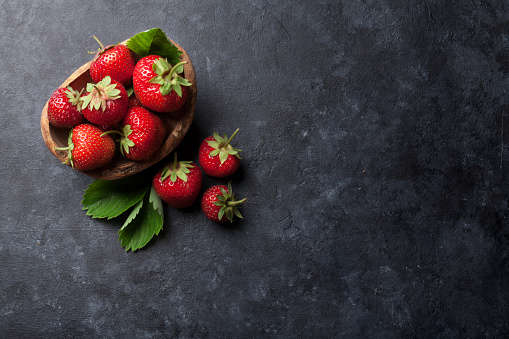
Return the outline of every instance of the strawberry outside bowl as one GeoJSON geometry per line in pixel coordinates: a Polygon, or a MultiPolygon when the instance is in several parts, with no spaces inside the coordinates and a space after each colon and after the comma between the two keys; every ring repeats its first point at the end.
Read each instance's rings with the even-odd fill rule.
{"type": "MultiPolygon", "coordinates": [[[[183,48],[170,39],[171,42],[182,52],[181,60],[187,62],[184,66],[183,76],[193,84],[189,88],[189,96],[184,106],[176,112],[158,114],[163,121],[166,131],[165,137],[162,146],[147,159],[144,161],[133,161],[127,158],[123,158],[118,151],[112,161],[106,165],[91,171],[83,171],[83,173],[97,179],[112,180],[123,178],[137,173],[153,165],[161,160],[176,148],[186,134],[193,120],[195,110],[197,89],[195,72],[189,56],[183,48]]],[[[49,123],[47,113],[48,101],[42,110],[41,119],[41,130],[44,141],[49,150],[57,159],[63,163],[67,161],[68,156],[68,152],[55,149],[58,147],[67,147],[70,128],[57,128],[49,123]]],[[[67,80],[58,87],[65,87],[70,86],[75,90],[79,91],[86,88],[87,83],[93,83],[89,70],[92,60],[77,69],[67,80]]],[[[127,39],[120,44],[127,44],[127,39]]]]}

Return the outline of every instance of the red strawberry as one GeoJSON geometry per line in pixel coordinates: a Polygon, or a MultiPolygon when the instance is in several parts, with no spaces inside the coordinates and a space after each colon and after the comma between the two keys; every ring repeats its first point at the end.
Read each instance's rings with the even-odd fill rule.
{"type": "Polygon", "coordinates": [[[183,61],[173,66],[165,59],[156,55],[149,55],[139,60],[136,65],[133,74],[133,85],[135,93],[142,105],[157,112],[171,112],[176,111],[184,105],[188,97],[189,91],[187,87],[192,85],[187,79],[182,78],[179,74],[183,72],[183,65],[187,62],[183,61]]]}
{"type": "Polygon", "coordinates": [[[229,176],[236,172],[240,165],[240,157],[239,153],[241,150],[231,146],[230,143],[233,138],[237,133],[239,129],[237,129],[228,140],[226,133],[222,138],[218,133],[214,133],[213,136],[210,136],[205,139],[200,146],[199,151],[199,162],[205,174],[214,177],[221,178],[229,176]]]}
{"type": "Polygon", "coordinates": [[[90,67],[90,74],[94,82],[100,82],[105,76],[109,76],[114,80],[118,81],[125,87],[131,84],[133,71],[136,63],[135,61],[134,54],[127,46],[121,44],[117,45],[104,47],[104,45],[94,36],[92,37],[99,43],[100,47],[90,67]]]}
{"type": "Polygon", "coordinates": [[[183,161],[177,162],[177,156],[175,152],[173,164],[166,166],[154,176],[152,184],[155,190],[162,200],[171,206],[177,208],[183,208],[191,206],[196,200],[200,191],[202,180],[201,169],[190,161],[183,161]]]}
{"type": "Polygon", "coordinates": [[[210,220],[221,223],[228,221],[233,222],[235,215],[239,218],[243,218],[238,208],[240,205],[248,199],[236,200],[231,187],[231,182],[229,182],[228,186],[222,185],[213,186],[204,193],[201,200],[201,207],[203,212],[210,220]]]}
{"type": "Polygon", "coordinates": [[[48,103],[48,110],[47,108],[48,119],[51,124],[56,127],[70,128],[86,121],[81,112],[81,92],[75,91],[72,87],[68,86],[67,88],[58,88],[51,96],[48,103]]]}
{"type": "Polygon", "coordinates": [[[122,122],[122,131],[112,130],[107,132],[108,134],[113,133],[117,133],[121,135],[120,146],[121,154],[134,161],[139,161],[144,160],[151,156],[161,145],[164,139],[165,133],[165,127],[160,117],[142,107],[134,107],[129,109],[122,122]]]}
{"type": "Polygon", "coordinates": [[[70,132],[68,140],[68,147],[55,149],[68,151],[68,158],[65,163],[69,162],[74,169],[81,171],[87,171],[95,169],[109,163],[113,158],[115,151],[115,145],[113,139],[108,135],[101,135],[105,132],[100,128],[92,124],[84,123],[73,128],[70,132]]]}
{"type": "Polygon", "coordinates": [[[124,87],[118,82],[107,76],[96,84],[88,83],[87,86],[87,93],[82,98],[83,102],[82,107],[83,114],[87,120],[97,125],[104,126],[112,126],[121,121],[127,112],[128,102],[128,96],[124,87]]]}

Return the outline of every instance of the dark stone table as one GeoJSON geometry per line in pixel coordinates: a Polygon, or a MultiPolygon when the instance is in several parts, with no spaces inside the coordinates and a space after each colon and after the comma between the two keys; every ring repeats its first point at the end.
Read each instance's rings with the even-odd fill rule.
{"type": "MultiPolygon", "coordinates": [[[[508,218],[509,126],[509,7],[506,1],[258,1],[210,1],[80,1],[72,2],[13,1],[0,7],[1,176],[0,279],[0,338],[203,338],[273,337],[458,338],[509,336],[509,227],[508,218]],[[116,235],[123,222],[93,219],[80,209],[83,192],[93,179],[59,163],[46,147],[40,134],[40,112],[52,92],[77,68],[92,58],[86,51],[98,49],[93,34],[109,45],[153,27],[159,27],[189,52],[197,73],[198,97],[194,123],[177,150],[180,156],[196,161],[200,141],[214,131],[229,134],[240,127],[234,146],[243,149],[241,170],[231,178],[236,194],[249,199],[243,207],[244,220],[223,227],[208,221],[197,205],[181,211],[165,206],[165,229],[147,247],[136,252],[124,252],[116,235]]],[[[202,189],[227,181],[205,177],[202,189]]]]}

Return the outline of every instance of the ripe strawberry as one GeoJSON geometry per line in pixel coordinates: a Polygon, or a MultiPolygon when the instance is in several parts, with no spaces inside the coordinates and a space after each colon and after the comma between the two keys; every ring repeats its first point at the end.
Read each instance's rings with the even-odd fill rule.
{"type": "Polygon", "coordinates": [[[84,122],[85,119],[81,112],[81,92],[75,91],[72,87],[68,86],[67,88],[58,88],[51,96],[48,103],[48,110],[47,108],[48,119],[51,124],[56,127],[70,128],[84,122]]]}
{"type": "Polygon", "coordinates": [[[164,125],[160,117],[142,107],[134,107],[129,109],[122,122],[122,127],[121,131],[113,130],[106,132],[107,134],[116,133],[121,135],[120,144],[120,150],[123,156],[135,161],[140,161],[149,158],[161,145],[164,139],[165,133],[164,125]]]}
{"type": "Polygon", "coordinates": [[[104,126],[112,126],[121,121],[127,112],[128,102],[128,96],[124,87],[118,82],[107,76],[96,84],[88,83],[87,86],[87,93],[82,98],[82,112],[87,120],[97,125],[104,126]]]}
{"type": "Polygon", "coordinates": [[[139,60],[136,65],[133,74],[133,82],[134,92],[144,107],[159,112],[171,112],[176,111],[184,105],[190,93],[187,87],[192,85],[187,79],[182,78],[179,74],[183,72],[183,65],[187,62],[183,61],[173,66],[165,59],[156,55],[149,55],[139,60]]]}
{"type": "Polygon", "coordinates": [[[205,174],[214,177],[221,178],[229,176],[236,172],[240,165],[240,157],[239,153],[241,150],[231,146],[230,143],[233,138],[237,133],[239,129],[237,129],[229,139],[225,133],[223,138],[217,133],[212,134],[214,135],[206,138],[201,144],[199,150],[199,162],[205,174]]]}
{"type": "Polygon", "coordinates": [[[74,169],[81,171],[87,171],[95,169],[109,163],[112,159],[115,152],[115,145],[113,139],[108,135],[101,135],[105,132],[100,128],[92,124],[84,123],[75,127],[70,131],[68,141],[68,147],[55,149],[68,151],[68,159],[65,163],[69,162],[74,169]]]}
{"type": "Polygon", "coordinates": [[[228,186],[222,185],[213,186],[204,193],[201,200],[201,207],[204,214],[211,220],[219,223],[223,223],[227,221],[233,222],[235,215],[239,218],[243,218],[239,210],[238,209],[239,205],[246,201],[248,199],[236,200],[231,187],[231,182],[229,182],[228,186]]]}
{"type": "Polygon", "coordinates": [[[118,81],[125,87],[131,84],[133,71],[136,63],[135,61],[134,54],[127,46],[121,44],[112,46],[112,45],[106,47],[94,36],[92,37],[99,43],[100,47],[90,67],[90,74],[94,82],[100,82],[105,76],[109,76],[114,80],[118,81]]]}
{"type": "Polygon", "coordinates": [[[154,176],[152,184],[155,190],[162,200],[171,206],[177,208],[183,208],[191,206],[196,200],[200,191],[202,180],[201,169],[190,161],[183,161],[177,162],[177,156],[175,152],[173,164],[166,166],[154,176]]]}

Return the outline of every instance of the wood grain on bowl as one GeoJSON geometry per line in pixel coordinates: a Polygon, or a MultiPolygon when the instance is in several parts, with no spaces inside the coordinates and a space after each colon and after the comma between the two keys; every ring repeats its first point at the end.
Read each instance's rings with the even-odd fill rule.
{"type": "MultiPolygon", "coordinates": [[[[193,120],[195,110],[197,89],[195,72],[189,56],[183,48],[173,41],[172,42],[179,50],[183,52],[181,59],[188,62],[184,66],[184,72],[183,77],[188,79],[193,84],[189,88],[189,96],[185,105],[179,110],[175,112],[158,114],[162,119],[166,129],[166,133],[164,141],[162,145],[151,157],[144,161],[134,161],[124,158],[117,154],[111,163],[100,168],[82,173],[98,179],[111,180],[118,179],[135,174],[153,165],[164,158],[177,147],[186,134],[193,120]]],[[[66,128],[58,128],[53,126],[49,123],[47,114],[48,102],[46,102],[41,115],[41,130],[44,141],[49,150],[60,162],[66,162],[69,152],[56,150],[55,147],[66,147],[67,145],[70,129],[66,128]]],[[[91,60],[75,71],[60,87],[65,87],[70,86],[74,89],[79,91],[86,87],[87,83],[93,82],[89,71],[91,60]]],[[[121,43],[126,44],[128,40],[126,40],[121,43]]]]}

